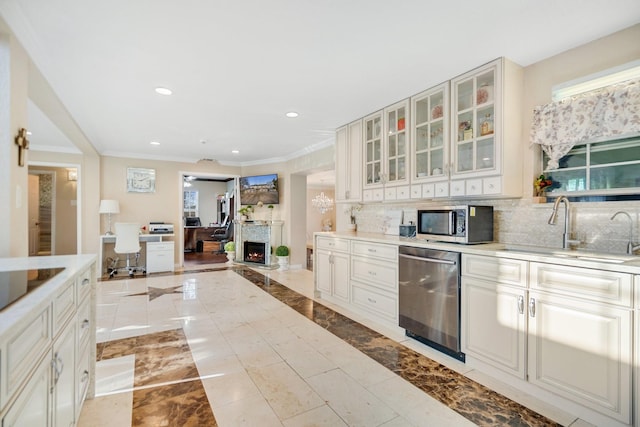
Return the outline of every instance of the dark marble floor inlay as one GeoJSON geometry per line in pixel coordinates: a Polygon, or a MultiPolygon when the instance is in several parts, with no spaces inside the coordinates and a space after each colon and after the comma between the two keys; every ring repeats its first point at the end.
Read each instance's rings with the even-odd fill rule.
{"type": "Polygon", "coordinates": [[[164,295],[169,294],[176,294],[183,293],[182,291],[177,289],[183,288],[181,284],[180,286],[176,286],[167,288],[157,288],[149,286],[147,292],[140,293],[127,295],[128,296],[141,296],[145,295],[149,296],[149,301],[152,301],[157,298],[164,295]]]}
{"type": "Polygon", "coordinates": [[[135,362],[132,420],[132,426],[217,426],[217,424],[191,353],[186,337],[181,329],[177,329],[128,338],[121,339],[97,344],[97,361],[135,354],[135,362]]]}
{"type": "Polygon", "coordinates": [[[482,426],[560,426],[555,422],[468,378],[382,335],[322,305],[251,269],[242,267],[234,269],[236,272],[274,297],[329,331],[450,408],[476,424],[482,426]]]}

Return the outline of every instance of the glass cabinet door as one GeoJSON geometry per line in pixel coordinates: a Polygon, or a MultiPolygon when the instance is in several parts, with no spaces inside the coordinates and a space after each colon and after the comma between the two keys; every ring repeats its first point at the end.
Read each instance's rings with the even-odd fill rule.
{"type": "Polygon", "coordinates": [[[405,102],[400,105],[385,110],[386,120],[386,158],[387,168],[384,172],[387,183],[393,183],[399,181],[407,180],[407,129],[408,119],[407,115],[408,111],[408,104],[405,102]]]}
{"type": "Polygon", "coordinates": [[[444,84],[413,97],[412,104],[414,133],[413,131],[414,144],[412,176],[413,180],[423,180],[430,177],[443,177],[446,173],[446,165],[448,161],[448,127],[449,119],[448,84],[444,84]]]}
{"type": "Polygon", "coordinates": [[[475,75],[453,83],[454,96],[455,126],[453,130],[452,141],[455,141],[454,147],[454,173],[460,173],[495,169],[496,163],[496,146],[494,136],[494,124],[495,102],[494,92],[495,84],[495,66],[475,75]]]}
{"type": "Polygon", "coordinates": [[[365,185],[377,184],[381,182],[382,164],[382,113],[378,113],[365,119],[365,123],[364,127],[365,131],[364,143],[365,147],[365,185]]]}

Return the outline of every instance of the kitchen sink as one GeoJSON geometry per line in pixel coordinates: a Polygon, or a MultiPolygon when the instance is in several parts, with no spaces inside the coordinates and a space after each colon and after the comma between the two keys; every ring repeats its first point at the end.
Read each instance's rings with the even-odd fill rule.
{"type": "Polygon", "coordinates": [[[596,262],[620,264],[631,261],[636,261],[640,260],[640,257],[631,255],[621,254],[597,253],[578,250],[565,250],[554,248],[549,248],[533,246],[516,246],[508,245],[501,249],[502,251],[509,252],[516,252],[521,253],[547,256],[551,257],[570,258],[596,262]]]}

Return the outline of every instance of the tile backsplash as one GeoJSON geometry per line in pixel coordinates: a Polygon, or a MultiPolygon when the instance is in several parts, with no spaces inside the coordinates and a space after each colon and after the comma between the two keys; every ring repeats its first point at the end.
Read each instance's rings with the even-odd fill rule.
{"type": "MultiPolygon", "coordinates": [[[[358,231],[377,233],[383,233],[394,214],[399,210],[403,211],[403,224],[416,223],[418,209],[440,205],[465,204],[490,205],[494,207],[494,240],[501,243],[561,248],[564,223],[564,205],[560,206],[556,225],[549,225],[548,220],[552,210],[553,203],[535,204],[529,199],[509,199],[507,200],[482,200],[446,201],[435,203],[390,203],[366,205],[356,214],[358,231]]],[[[625,253],[629,239],[629,219],[621,214],[612,221],[611,217],[618,211],[625,211],[631,216],[633,225],[633,243],[640,243],[639,223],[640,213],[640,201],[626,201],[624,202],[571,202],[572,238],[582,241],[576,248],[592,251],[612,253],[625,253]]]]}

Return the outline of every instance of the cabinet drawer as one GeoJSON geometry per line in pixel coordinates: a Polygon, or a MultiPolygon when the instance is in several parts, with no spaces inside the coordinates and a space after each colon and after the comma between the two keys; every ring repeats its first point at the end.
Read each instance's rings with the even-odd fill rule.
{"type": "Polygon", "coordinates": [[[435,193],[435,197],[448,197],[449,195],[449,182],[440,182],[435,184],[434,189],[435,193]]]}
{"type": "Polygon", "coordinates": [[[90,294],[91,286],[91,281],[92,269],[90,268],[81,273],[80,276],[76,279],[77,297],[76,301],[79,306],[81,304],[86,296],[90,294]]]}
{"type": "Polygon", "coordinates": [[[386,317],[392,320],[397,320],[398,308],[397,298],[378,292],[376,290],[354,281],[351,282],[352,300],[354,304],[367,310],[386,317]]]}
{"type": "Polygon", "coordinates": [[[53,303],[53,316],[54,336],[58,333],[61,328],[74,313],[76,306],[76,289],[75,282],[72,281],[64,285],[63,289],[55,296],[53,303]]]}
{"type": "Polygon", "coordinates": [[[147,253],[154,252],[170,251],[173,252],[174,248],[174,243],[172,242],[149,242],[146,244],[147,252],[147,253]]]}
{"type": "Polygon", "coordinates": [[[8,340],[6,344],[6,351],[2,356],[1,396],[0,400],[4,403],[21,385],[46,351],[51,341],[51,314],[50,307],[48,306],[27,325],[8,340]]]}
{"type": "Polygon", "coordinates": [[[78,324],[77,327],[78,338],[77,342],[79,347],[81,348],[87,344],[91,334],[92,329],[93,330],[90,317],[90,305],[88,301],[87,303],[80,306],[78,310],[77,319],[78,324]]]}
{"type": "Polygon", "coordinates": [[[397,250],[397,246],[358,241],[352,241],[351,252],[354,255],[359,255],[380,258],[386,260],[397,262],[398,257],[397,250]]]}
{"type": "Polygon", "coordinates": [[[397,264],[377,261],[369,258],[353,256],[351,258],[351,278],[372,285],[379,287],[392,292],[397,292],[397,281],[398,279],[397,264]]]}
{"type": "Polygon", "coordinates": [[[584,299],[632,307],[632,275],[630,274],[593,269],[532,262],[530,266],[531,272],[531,289],[565,294],[584,299]]]}
{"type": "Polygon", "coordinates": [[[462,254],[462,275],[484,279],[494,282],[516,285],[522,287],[526,287],[527,283],[527,261],[500,258],[489,256],[472,255],[462,254]]]}
{"type": "Polygon", "coordinates": [[[348,252],[349,250],[349,240],[341,239],[337,238],[323,237],[316,237],[316,243],[317,249],[324,249],[328,250],[348,252]]]}

